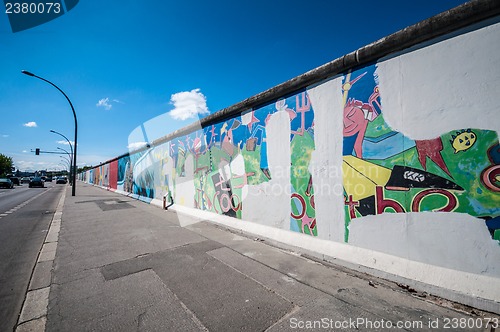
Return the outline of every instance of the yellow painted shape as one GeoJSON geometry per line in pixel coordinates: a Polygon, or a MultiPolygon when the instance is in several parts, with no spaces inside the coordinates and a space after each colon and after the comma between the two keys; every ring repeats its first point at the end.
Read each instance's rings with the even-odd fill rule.
{"type": "Polygon", "coordinates": [[[452,142],[452,145],[456,153],[467,150],[473,146],[475,142],[477,137],[475,133],[470,131],[469,132],[463,131],[465,132],[460,133],[456,136],[452,142]]]}
{"type": "Polygon", "coordinates": [[[392,170],[369,162],[363,160],[354,156],[343,156],[343,162],[342,167],[344,188],[347,194],[348,195],[352,195],[353,199],[357,201],[370,196],[375,195],[376,186],[385,186],[390,177],[392,170]]]}

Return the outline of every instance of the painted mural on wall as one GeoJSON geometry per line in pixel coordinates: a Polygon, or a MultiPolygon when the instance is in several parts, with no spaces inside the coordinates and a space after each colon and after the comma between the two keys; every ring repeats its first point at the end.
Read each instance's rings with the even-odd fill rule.
{"type": "Polygon", "coordinates": [[[245,207],[245,190],[247,185],[257,185],[270,180],[273,176],[269,170],[266,131],[266,126],[273,113],[280,112],[287,112],[291,126],[290,139],[291,157],[290,164],[291,198],[290,230],[317,235],[312,184],[312,178],[308,168],[314,146],[313,111],[306,91],[255,110],[244,112],[241,116],[209,126],[191,134],[169,141],[169,153],[174,171],[172,178],[164,180],[172,184],[174,193],[184,178],[192,179],[195,186],[194,207],[233,217],[240,218],[245,207]]]}
{"type": "MultiPolygon", "coordinates": [[[[391,129],[385,121],[375,67],[372,65],[346,74],[342,83],[343,117],[343,161],[342,165],[345,211],[344,241],[349,242],[349,223],[356,218],[387,213],[426,212],[426,211],[467,213],[483,220],[493,239],[500,240],[500,149],[497,132],[472,128],[461,128],[429,140],[413,140],[391,129]]],[[[147,150],[126,156],[88,171],[86,177],[88,182],[124,192],[147,202],[153,199],[161,200],[166,195],[176,203],[241,219],[249,185],[259,185],[274,179],[268,161],[267,126],[272,116],[278,112],[286,113],[290,122],[290,167],[286,172],[290,174],[290,205],[289,230],[317,236],[322,227],[316,223],[313,181],[309,169],[312,153],[315,149],[314,111],[306,91],[301,92],[257,109],[244,112],[239,116],[206,127],[147,150]]]]}
{"type": "Polygon", "coordinates": [[[426,211],[466,213],[484,220],[485,224],[493,238],[500,241],[500,150],[497,132],[470,128],[461,128],[432,139],[424,140],[413,140],[398,132],[393,131],[384,120],[376,74],[374,65],[348,73],[345,77],[342,84],[344,110],[343,127],[343,171],[345,214],[345,241],[348,242],[350,221],[364,216],[388,213],[422,212],[426,211]]]}
{"type": "Polygon", "coordinates": [[[291,209],[289,230],[316,236],[318,231],[316,223],[312,177],[308,170],[314,145],[314,112],[306,92],[302,92],[288,98],[279,100],[261,108],[244,112],[240,116],[204,128],[142,152],[119,158],[111,169],[106,165],[95,168],[89,172],[89,182],[131,194],[142,200],[148,201],[154,198],[161,200],[164,195],[170,195],[176,203],[241,219],[245,204],[246,186],[259,184],[270,181],[273,176],[269,170],[266,131],[266,126],[272,115],[278,112],[286,112],[290,120],[290,146],[291,152],[290,169],[282,172],[290,172],[290,201],[291,209]],[[116,181],[108,182],[109,172],[117,173],[116,181]],[[192,196],[186,197],[183,193],[192,191],[192,196]]]}
{"type": "Polygon", "coordinates": [[[117,176],[116,187],[112,188],[131,194],[137,198],[147,202],[155,197],[155,188],[153,184],[154,170],[150,167],[143,167],[139,169],[135,166],[141,165],[141,161],[145,159],[150,159],[150,150],[126,156],[118,159],[116,163],[116,168],[117,176]],[[136,174],[134,177],[134,170],[136,174]]]}

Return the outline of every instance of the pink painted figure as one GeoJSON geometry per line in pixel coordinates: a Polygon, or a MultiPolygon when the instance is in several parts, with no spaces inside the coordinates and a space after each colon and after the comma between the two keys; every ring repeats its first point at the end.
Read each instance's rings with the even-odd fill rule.
{"type": "Polygon", "coordinates": [[[362,144],[363,140],[369,120],[373,120],[373,116],[377,114],[370,104],[361,102],[360,100],[349,99],[344,108],[344,115],[343,122],[344,126],[343,133],[344,137],[349,137],[357,135],[354,144],[354,152],[358,158],[362,158],[362,144]]]}

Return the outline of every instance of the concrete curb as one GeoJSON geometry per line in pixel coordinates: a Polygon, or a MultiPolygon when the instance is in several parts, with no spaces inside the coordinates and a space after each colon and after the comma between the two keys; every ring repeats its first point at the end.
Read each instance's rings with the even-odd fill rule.
{"type": "Polygon", "coordinates": [[[63,207],[66,195],[66,190],[65,188],[59,201],[41,250],[38,256],[37,262],[33,271],[21,313],[17,322],[16,332],[23,332],[27,331],[40,332],[45,331],[46,319],[50,291],[52,268],[57,248],[63,207]]]}

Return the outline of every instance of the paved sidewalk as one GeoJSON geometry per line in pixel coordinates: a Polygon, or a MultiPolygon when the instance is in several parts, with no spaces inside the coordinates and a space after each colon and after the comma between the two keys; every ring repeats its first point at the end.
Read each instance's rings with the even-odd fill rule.
{"type": "MultiPolygon", "coordinates": [[[[431,296],[418,297],[392,283],[334,266],[327,266],[293,253],[270,246],[263,241],[227,230],[205,221],[181,228],[174,212],[169,212],[133,199],[78,182],[77,197],[72,197],[68,191],[63,206],[58,243],[53,266],[47,315],[38,321],[45,325],[46,331],[248,331],[284,331],[316,326],[318,330],[357,331],[371,331],[386,330],[388,322],[406,324],[406,329],[399,328],[394,330],[422,331],[431,330],[429,323],[439,324],[439,330],[443,329],[446,318],[479,318],[430,302],[431,296]]],[[[498,317],[487,313],[487,317],[498,317]]]]}

